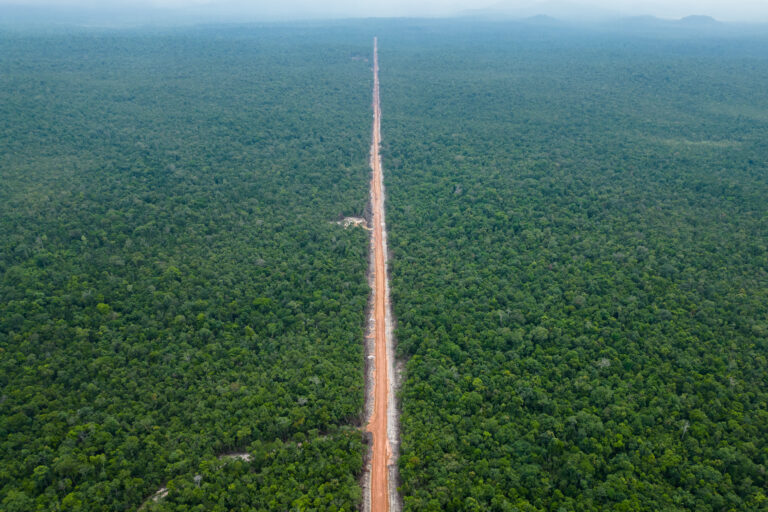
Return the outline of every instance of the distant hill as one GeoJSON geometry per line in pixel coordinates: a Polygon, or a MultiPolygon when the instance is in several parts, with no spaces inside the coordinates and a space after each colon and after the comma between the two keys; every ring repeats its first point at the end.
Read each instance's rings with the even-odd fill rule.
{"type": "Polygon", "coordinates": [[[722,23],[715,19],[709,16],[703,15],[691,15],[680,19],[676,23],[683,24],[693,26],[711,26],[722,25],[722,23]]]}
{"type": "Polygon", "coordinates": [[[559,0],[546,0],[548,1],[510,2],[501,2],[483,9],[475,9],[460,11],[457,15],[463,17],[470,17],[488,19],[524,19],[528,21],[535,20],[541,21],[547,19],[551,21],[565,20],[572,21],[590,21],[605,20],[618,17],[621,13],[600,7],[559,0]]]}
{"type": "Polygon", "coordinates": [[[758,35],[767,33],[765,24],[748,24],[724,23],[709,16],[699,15],[692,15],[677,19],[664,19],[652,16],[637,16],[624,18],[613,21],[610,25],[610,31],[633,32],[641,34],[657,36],[729,36],[758,35]]]}
{"type": "Polygon", "coordinates": [[[556,18],[546,15],[541,14],[526,18],[521,21],[531,24],[542,25],[555,25],[563,23],[562,21],[556,18]]]}

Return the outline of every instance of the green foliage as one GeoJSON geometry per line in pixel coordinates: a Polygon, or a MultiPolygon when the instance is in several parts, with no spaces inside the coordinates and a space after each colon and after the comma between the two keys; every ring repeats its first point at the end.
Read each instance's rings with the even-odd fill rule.
{"type": "Polygon", "coordinates": [[[403,392],[401,475],[405,510],[766,510],[768,447],[768,385],[766,369],[768,310],[768,170],[766,163],[768,132],[768,50],[764,41],[653,41],[487,24],[462,31],[431,26],[431,31],[381,38],[383,123],[393,293],[399,349],[407,361],[403,392]]]}
{"type": "MultiPolygon", "coordinates": [[[[400,353],[406,358],[400,467],[406,510],[767,510],[768,218],[768,109],[766,43],[744,39],[646,40],[513,25],[376,21],[381,40],[383,121],[394,304],[400,353]]],[[[339,215],[363,215],[367,198],[370,103],[369,35],[345,25],[163,31],[0,35],[0,298],[0,509],[11,511],[77,510],[106,511],[352,510],[359,506],[363,446],[359,426],[363,394],[363,337],[368,233],[334,224],[339,215]]]]}
{"type": "Polygon", "coordinates": [[[251,510],[246,503],[268,509],[352,510],[359,501],[358,477],[362,459],[361,434],[348,426],[359,424],[363,397],[362,339],[367,295],[367,232],[334,225],[339,214],[362,215],[367,200],[370,86],[369,66],[349,57],[369,51],[369,38],[354,42],[311,30],[267,28],[149,33],[80,33],[56,35],[3,35],[0,39],[0,170],[0,501],[2,510],[134,510],[166,482],[171,491],[152,510],[251,510]],[[253,462],[231,462],[218,472],[210,465],[221,452],[255,451],[253,462]],[[196,473],[205,475],[199,489],[192,480],[196,473]]]}
{"type": "Polygon", "coordinates": [[[255,442],[251,447],[254,458],[247,462],[232,457],[210,458],[201,461],[192,480],[186,475],[171,479],[167,484],[168,493],[163,499],[147,501],[144,511],[178,511],[197,510],[225,512],[234,511],[289,510],[348,511],[356,510],[355,504],[360,503],[362,492],[356,476],[362,469],[362,446],[359,431],[345,430],[326,437],[315,436],[308,440],[283,443],[278,440],[271,443],[255,442]]]}

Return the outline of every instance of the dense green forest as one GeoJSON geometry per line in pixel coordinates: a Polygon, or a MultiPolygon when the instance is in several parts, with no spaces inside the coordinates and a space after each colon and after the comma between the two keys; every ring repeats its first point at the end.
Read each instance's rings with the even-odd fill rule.
{"type": "Polygon", "coordinates": [[[362,215],[368,200],[370,97],[369,37],[354,39],[333,28],[255,27],[144,32],[62,31],[53,34],[0,34],[0,347],[0,508],[6,512],[136,510],[163,485],[169,490],[165,498],[147,503],[144,510],[354,510],[360,500],[358,477],[362,469],[363,333],[367,297],[367,232],[335,225],[339,215],[362,215]],[[221,455],[247,451],[251,461],[221,455]]]}
{"type": "Polygon", "coordinates": [[[768,510],[768,75],[768,40],[669,32],[630,36],[544,24],[396,21],[153,30],[0,31],[0,508],[4,511],[105,511],[356,510],[361,504],[363,360],[368,232],[335,224],[340,215],[363,215],[368,199],[372,34],[380,39],[384,158],[393,302],[405,378],[401,392],[401,491],[406,511],[768,510]]]}
{"type": "Polygon", "coordinates": [[[402,397],[401,487],[406,511],[469,510],[698,510],[768,510],[768,250],[768,44],[765,40],[621,37],[553,28],[489,24],[467,29],[416,26],[393,37],[380,37],[383,130],[394,304],[400,353],[407,361],[402,397]]]}

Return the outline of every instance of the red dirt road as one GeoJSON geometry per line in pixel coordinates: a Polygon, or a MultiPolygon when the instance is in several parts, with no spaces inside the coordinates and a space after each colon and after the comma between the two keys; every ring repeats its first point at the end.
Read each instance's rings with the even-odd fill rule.
{"type": "Polygon", "coordinates": [[[371,187],[371,196],[373,216],[374,302],[373,310],[375,334],[374,338],[373,411],[366,430],[372,433],[373,443],[370,477],[370,512],[390,512],[389,474],[389,467],[391,455],[388,433],[388,413],[390,385],[388,371],[391,363],[388,358],[388,317],[389,311],[387,304],[388,290],[386,260],[386,246],[384,214],[383,179],[379,152],[380,138],[380,110],[377,41],[374,37],[373,70],[374,77],[373,96],[373,131],[371,153],[372,178],[371,187]]]}

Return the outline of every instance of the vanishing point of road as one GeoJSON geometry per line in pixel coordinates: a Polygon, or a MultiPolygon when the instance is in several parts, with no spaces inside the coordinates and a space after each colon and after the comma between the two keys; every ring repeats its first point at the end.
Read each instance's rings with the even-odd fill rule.
{"type": "Polygon", "coordinates": [[[370,512],[390,512],[390,499],[395,483],[390,481],[390,465],[394,463],[389,436],[394,434],[394,418],[395,410],[392,381],[394,377],[389,371],[394,369],[392,348],[387,263],[387,249],[382,169],[379,151],[381,134],[380,129],[380,110],[377,39],[374,37],[373,64],[373,130],[371,152],[372,179],[371,184],[373,264],[373,309],[374,341],[373,358],[374,364],[372,388],[373,392],[373,410],[366,430],[372,434],[373,445],[370,469],[370,512]]]}

